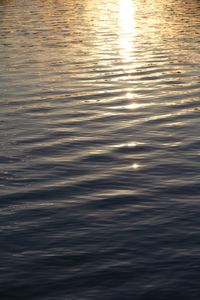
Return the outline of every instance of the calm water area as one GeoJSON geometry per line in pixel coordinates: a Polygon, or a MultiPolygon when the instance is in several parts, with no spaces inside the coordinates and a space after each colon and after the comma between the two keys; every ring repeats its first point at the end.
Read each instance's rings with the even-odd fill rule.
{"type": "Polygon", "coordinates": [[[200,0],[193,0],[0,0],[0,300],[200,300],[200,0]]]}

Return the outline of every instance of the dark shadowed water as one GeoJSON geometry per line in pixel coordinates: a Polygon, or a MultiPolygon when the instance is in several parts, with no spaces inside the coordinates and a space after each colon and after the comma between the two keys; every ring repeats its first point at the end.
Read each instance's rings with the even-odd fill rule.
{"type": "Polygon", "coordinates": [[[112,0],[0,0],[0,170],[0,300],[200,300],[200,48],[200,2],[196,0],[112,0]]]}

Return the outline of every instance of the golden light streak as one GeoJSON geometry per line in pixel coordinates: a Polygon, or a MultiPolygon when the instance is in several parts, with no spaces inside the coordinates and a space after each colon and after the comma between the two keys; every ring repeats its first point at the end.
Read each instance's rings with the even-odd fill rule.
{"type": "Polygon", "coordinates": [[[120,55],[124,63],[126,63],[131,62],[133,58],[134,48],[135,25],[135,6],[133,0],[119,0],[119,30],[120,28],[119,37],[119,43],[120,55]]]}
{"type": "Polygon", "coordinates": [[[133,29],[135,24],[134,15],[135,11],[133,3],[133,0],[119,0],[119,18],[120,26],[121,30],[122,30],[127,33],[131,33],[133,29]]]}

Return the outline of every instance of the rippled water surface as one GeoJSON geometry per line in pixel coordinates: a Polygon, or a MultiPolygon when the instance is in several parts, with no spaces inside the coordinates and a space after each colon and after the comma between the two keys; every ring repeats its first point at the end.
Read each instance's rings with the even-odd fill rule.
{"type": "Polygon", "coordinates": [[[200,300],[200,205],[200,121],[200,2],[196,0],[46,0],[0,0],[0,163],[1,167],[0,194],[0,241],[1,249],[0,272],[0,300],[38,300],[200,300]]]}

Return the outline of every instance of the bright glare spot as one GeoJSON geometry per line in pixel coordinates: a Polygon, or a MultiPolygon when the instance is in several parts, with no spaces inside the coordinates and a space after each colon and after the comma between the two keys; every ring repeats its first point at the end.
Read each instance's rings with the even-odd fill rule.
{"type": "Polygon", "coordinates": [[[133,29],[135,24],[134,23],[134,10],[133,1],[131,0],[120,0],[119,7],[119,12],[120,26],[122,30],[128,33],[132,32],[133,29]]]}
{"type": "Polygon", "coordinates": [[[134,142],[130,142],[127,144],[121,144],[113,145],[112,147],[120,148],[127,147],[127,146],[130,147],[136,147],[138,143],[134,142]]]}
{"type": "Polygon", "coordinates": [[[132,99],[133,98],[133,94],[131,93],[127,93],[126,95],[128,99],[132,99]]]}
{"type": "Polygon", "coordinates": [[[133,170],[134,169],[138,169],[139,168],[139,164],[135,163],[132,165],[133,170]]]}
{"type": "Polygon", "coordinates": [[[133,142],[127,144],[129,145],[127,146],[132,147],[136,147],[137,145],[137,143],[133,142]]]}
{"type": "Polygon", "coordinates": [[[136,109],[142,106],[142,104],[136,103],[131,103],[133,104],[126,105],[125,108],[128,109],[133,110],[131,109],[136,109]]]}

